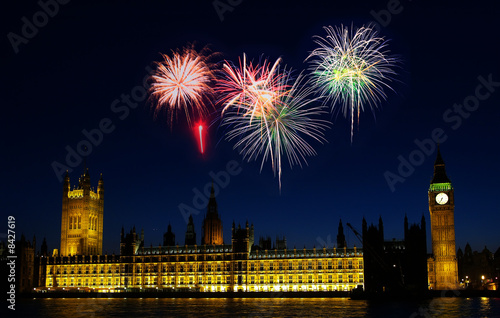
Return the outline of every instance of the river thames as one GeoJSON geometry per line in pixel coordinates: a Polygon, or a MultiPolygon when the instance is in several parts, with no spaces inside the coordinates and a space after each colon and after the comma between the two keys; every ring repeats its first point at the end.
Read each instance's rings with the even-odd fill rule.
{"type": "Polygon", "coordinates": [[[500,317],[500,298],[476,297],[478,298],[437,298],[418,301],[386,301],[352,300],[345,298],[199,298],[130,298],[126,299],[114,298],[69,298],[19,299],[16,305],[16,316],[29,317],[413,317],[500,317]]]}

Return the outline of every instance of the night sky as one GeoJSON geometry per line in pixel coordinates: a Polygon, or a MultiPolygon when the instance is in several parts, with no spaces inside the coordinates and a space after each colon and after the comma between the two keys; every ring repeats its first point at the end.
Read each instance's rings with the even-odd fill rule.
{"type": "MultiPolygon", "coordinates": [[[[361,244],[344,223],[350,222],[360,231],[363,216],[374,224],[382,215],[386,239],[403,238],[403,220],[406,212],[410,223],[419,222],[423,214],[427,220],[428,253],[430,249],[430,228],[427,193],[437,152],[433,149],[392,191],[384,176],[387,171],[397,174],[401,156],[407,160],[412,152],[419,149],[414,140],[431,139],[434,129],[442,129],[447,138],[440,144],[447,172],[455,189],[455,220],[457,249],[469,242],[474,250],[482,250],[486,244],[492,252],[500,246],[498,191],[500,152],[498,148],[500,111],[500,64],[499,25],[500,7],[491,1],[425,3],[421,1],[401,1],[397,7],[394,1],[258,1],[244,0],[224,12],[222,22],[212,1],[148,1],[73,1],[60,5],[57,13],[29,39],[14,48],[8,40],[10,31],[22,37],[23,17],[30,21],[42,7],[35,1],[10,1],[2,11],[2,66],[1,165],[3,234],[7,228],[7,215],[15,215],[18,233],[31,238],[36,233],[38,247],[45,236],[50,250],[60,247],[62,184],[53,168],[54,161],[66,165],[67,146],[75,150],[78,143],[86,138],[82,131],[95,129],[108,118],[115,130],[104,135],[102,142],[92,148],[87,160],[93,188],[103,172],[105,191],[103,252],[118,253],[121,227],[144,229],[146,245],[158,245],[170,222],[179,244],[184,244],[185,222],[178,205],[193,206],[194,189],[202,191],[211,181],[210,172],[225,171],[227,164],[236,162],[241,170],[217,194],[218,209],[223,222],[225,243],[230,244],[232,222],[244,224],[246,220],[255,225],[255,237],[285,235],[290,249],[335,244],[339,219],[343,220],[348,246],[361,244]],[[154,118],[151,104],[141,100],[136,106],[117,112],[112,107],[114,100],[139,91],[149,68],[165,54],[191,43],[220,53],[218,60],[237,60],[244,53],[256,62],[262,57],[274,60],[281,57],[285,64],[299,72],[306,69],[305,57],[315,48],[312,35],[324,35],[323,26],[349,25],[360,26],[374,20],[374,13],[389,7],[395,13],[379,27],[381,34],[390,40],[389,49],[401,59],[393,89],[374,115],[368,110],[362,114],[351,145],[349,120],[341,116],[325,115],[333,124],[326,134],[327,144],[311,142],[318,154],[303,167],[284,165],[281,193],[268,161],[260,173],[260,162],[243,162],[217,121],[210,127],[206,154],[200,155],[194,134],[181,117],[171,130],[166,116],[154,118]],[[481,99],[477,108],[462,115],[454,113],[454,104],[473,101],[479,84],[481,99]]],[[[76,184],[84,167],[80,163],[70,174],[72,185],[76,184]]],[[[199,242],[204,208],[194,218],[199,242]]]]}

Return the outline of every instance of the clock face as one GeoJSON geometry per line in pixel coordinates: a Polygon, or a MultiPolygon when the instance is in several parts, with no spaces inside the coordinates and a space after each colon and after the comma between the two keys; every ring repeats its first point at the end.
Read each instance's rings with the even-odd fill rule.
{"type": "Polygon", "coordinates": [[[446,204],[448,201],[448,195],[445,193],[438,193],[436,196],[436,202],[441,205],[446,204]]]}

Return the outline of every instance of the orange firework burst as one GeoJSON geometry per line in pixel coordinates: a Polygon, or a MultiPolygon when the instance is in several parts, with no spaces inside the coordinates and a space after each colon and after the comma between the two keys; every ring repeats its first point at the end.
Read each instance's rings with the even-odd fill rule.
{"type": "Polygon", "coordinates": [[[210,104],[209,97],[213,92],[211,86],[214,76],[210,63],[208,61],[209,55],[203,54],[203,50],[199,53],[192,47],[175,52],[172,52],[172,57],[162,53],[163,62],[156,62],[157,68],[154,74],[151,76],[152,82],[150,90],[151,98],[156,101],[155,115],[162,110],[166,110],[169,117],[169,121],[172,126],[174,115],[177,120],[177,111],[183,109],[188,123],[191,124],[191,117],[199,118],[203,118],[208,112],[206,105],[210,104]]]}
{"type": "Polygon", "coordinates": [[[218,82],[217,90],[222,96],[220,100],[223,106],[222,124],[230,127],[225,137],[229,140],[238,140],[233,148],[238,148],[243,157],[249,161],[255,160],[262,155],[261,171],[266,160],[270,159],[273,172],[278,176],[280,190],[281,188],[282,158],[287,158],[290,165],[301,165],[306,162],[305,158],[316,154],[315,150],[309,144],[307,139],[312,139],[320,142],[324,142],[323,131],[328,128],[328,123],[318,118],[324,113],[321,106],[312,106],[318,98],[311,99],[312,88],[302,88],[303,79],[301,75],[294,81],[291,77],[291,71],[280,67],[281,58],[272,64],[266,60],[260,65],[247,64],[245,54],[238,68],[225,63],[222,72],[222,79],[218,82]]]}
{"type": "Polygon", "coordinates": [[[242,62],[241,59],[239,68],[233,67],[228,63],[224,63],[222,72],[223,76],[218,85],[218,92],[222,95],[223,113],[231,106],[237,106],[237,108],[246,110],[244,116],[249,116],[252,120],[256,118],[265,120],[265,115],[275,107],[275,103],[279,102],[280,98],[290,87],[282,80],[283,74],[279,72],[279,66],[281,59],[277,59],[275,63],[271,64],[265,59],[263,64],[254,66],[251,62],[247,65],[246,56],[244,53],[242,62]]]}

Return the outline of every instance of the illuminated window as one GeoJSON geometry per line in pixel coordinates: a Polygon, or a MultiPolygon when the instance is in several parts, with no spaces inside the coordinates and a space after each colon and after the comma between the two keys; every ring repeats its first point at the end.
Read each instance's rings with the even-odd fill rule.
{"type": "Polygon", "coordinates": [[[348,263],[348,268],[351,269],[353,268],[353,265],[352,260],[349,260],[348,263]]]}
{"type": "Polygon", "coordinates": [[[293,282],[293,276],[291,275],[289,275],[289,284],[292,284],[293,282]]]}
{"type": "Polygon", "coordinates": [[[264,277],[262,274],[260,277],[260,284],[264,284],[264,277]]]}
{"type": "Polygon", "coordinates": [[[282,284],[283,284],[283,276],[279,276],[279,283],[282,284]]]}
{"type": "Polygon", "coordinates": [[[309,284],[313,283],[312,275],[308,275],[308,283],[311,283],[309,284]]]}
{"type": "Polygon", "coordinates": [[[332,283],[332,275],[328,275],[328,283],[332,283]]]}
{"type": "Polygon", "coordinates": [[[274,283],[274,277],[271,275],[269,278],[269,283],[272,284],[274,283]]]}
{"type": "Polygon", "coordinates": [[[319,275],[318,278],[318,283],[322,283],[322,275],[319,275]]]}
{"type": "Polygon", "coordinates": [[[312,269],[312,262],[310,259],[308,262],[308,269],[312,269]]]}
{"type": "Polygon", "coordinates": [[[302,282],[302,275],[299,275],[298,278],[298,283],[301,284],[302,282]]]}
{"type": "Polygon", "coordinates": [[[339,283],[342,283],[343,282],[342,275],[338,275],[338,279],[339,283]]]}
{"type": "Polygon", "coordinates": [[[219,275],[217,278],[217,284],[221,284],[221,278],[219,275]]]}
{"type": "Polygon", "coordinates": [[[251,280],[250,278],[251,282],[251,284],[255,284],[255,277],[253,276],[251,276],[251,280]]]}
{"type": "Polygon", "coordinates": [[[348,277],[349,279],[349,283],[353,283],[353,275],[349,275],[348,277]]]}
{"type": "Polygon", "coordinates": [[[359,269],[362,269],[363,267],[363,260],[359,260],[359,269]]]}
{"type": "Polygon", "coordinates": [[[292,261],[289,261],[288,264],[288,269],[291,270],[292,270],[292,261]]]}

